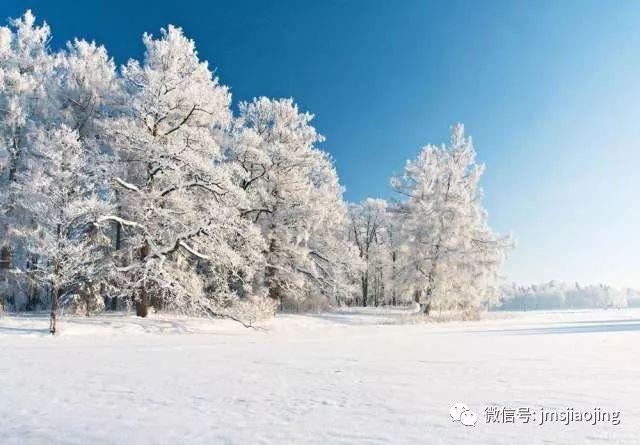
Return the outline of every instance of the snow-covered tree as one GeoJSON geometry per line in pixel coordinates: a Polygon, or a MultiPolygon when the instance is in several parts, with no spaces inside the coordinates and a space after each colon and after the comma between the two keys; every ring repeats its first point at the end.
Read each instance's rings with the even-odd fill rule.
{"type": "Polygon", "coordinates": [[[138,315],[146,316],[150,304],[188,312],[219,314],[234,304],[239,297],[252,293],[253,272],[261,263],[262,240],[259,233],[249,221],[240,217],[238,208],[246,207],[244,191],[232,181],[232,168],[221,148],[221,132],[231,124],[230,93],[211,73],[206,62],[198,60],[194,42],[183,35],[181,29],[170,26],[156,39],[146,33],[143,39],[146,50],[143,63],[133,60],[121,69],[127,96],[122,114],[108,121],[108,140],[122,162],[122,175],[114,178],[119,194],[120,213],[104,218],[126,229],[126,236],[119,248],[116,281],[120,281],[120,296],[135,302],[138,315]]]}
{"type": "Polygon", "coordinates": [[[106,185],[109,175],[109,161],[96,145],[86,144],[78,137],[78,133],[63,124],[56,128],[39,130],[33,141],[34,156],[29,159],[20,175],[24,184],[20,192],[20,199],[33,216],[28,224],[17,230],[23,237],[25,247],[32,256],[41,260],[31,266],[29,271],[32,278],[39,286],[50,290],[52,303],[51,332],[56,333],[55,321],[58,301],[88,312],[101,309],[103,302],[99,292],[109,268],[108,251],[110,240],[97,223],[112,211],[106,185]]]}
{"type": "Polygon", "coordinates": [[[348,210],[342,196],[344,190],[339,184],[337,175],[328,155],[323,162],[316,166],[315,171],[311,176],[314,186],[309,193],[309,202],[314,205],[315,215],[307,219],[308,222],[316,220],[314,224],[309,224],[307,229],[309,235],[306,244],[308,251],[308,257],[312,260],[309,271],[313,274],[304,273],[308,279],[309,296],[324,296],[327,303],[339,303],[350,300],[357,290],[357,278],[362,269],[363,265],[357,251],[348,239],[348,210]]]}
{"type": "MultiPolygon", "coordinates": [[[[33,14],[28,10],[21,18],[10,20],[9,26],[0,27],[0,210],[1,214],[0,235],[2,242],[0,249],[0,267],[2,274],[2,283],[0,291],[0,300],[4,300],[10,292],[13,299],[17,291],[21,290],[30,298],[31,291],[27,289],[28,283],[20,272],[28,261],[23,247],[18,244],[15,229],[29,221],[29,215],[25,214],[16,196],[21,186],[19,173],[23,170],[26,160],[32,156],[32,134],[46,119],[47,97],[45,87],[53,67],[53,59],[47,47],[50,36],[49,27],[45,24],[37,26],[33,14]]],[[[31,308],[29,299],[26,307],[31,308]]]]}
{"type": "Polygon", "coordinates": [[[397,205],[388,205],[387,208],[383,247],[381,254],[385,256],[387,265],[386,272],[385,285],[387,289],[386,298],[386,302],[395,306],[397,304],[405,304],[412,300],[412,296],[403,285],[402,262],[401,253],[403,242],[402,211],[402,207],[397,205]]]}
{"type": "Polygon", "coordinates": [[[262,97],[240,105],[240,114],[233,142],[233,151],[239,167],[240,185],[248,193],[249,201],[242,211],[243,215],[261,228],[267,247],[265,255],[267,267],[260,280],[271,298],[282,303],[287,299],[294,300],[319,294],[334,298],[351,291],[355,254],[345,237],[344,226],[346,208],[332,161],[327,154],[315,146],[324,139],[310,124],[313,115],[299,111],[291,99],[274,100],[262,97]]]}
{"type": "Polygon", "coordinates": [[[366,307],[369,303],[370,285],[374,284],[372,291],[376,302],[381,295],[386,280],[385,268],[391,257],[387,252],[388,235],[386,226],[388,213],[386,201],[379,199],[368,199],[359,204],[352,204],[349,208],[350,228],[349,235],[352,241],[357,247],[360,257],[364,264],[360,279],[360,285],[362,305],[366,307]]]}
{"type": "Polygon", "coordinates": [[[380,199],[373,199],[369,198],[358,204],[352,204],[349,209],[350,218],[349,225],[349,236],[352,242],[356,245],[363,262],[363,267],[360,278],[360,295],[355,304],[371,305],[387,305],[406,304],[409,300],[409,296],[403,286],[401,271],[401,249],[403,238],[402,220],[399,216],[399,210],[397,205],[380,199]]]}
{"type": "Polygon", "coordinates": [[[431,307],[462,309],[476,307],[497,297],[496,280],[510,240],[495,234],[487,225],[487,214],[481,204],[482,194],[478,184],[485,166],[476,163],[476,154],[470,138],[465,138],[463,126],[458,124],[453,130],[450,145],[439,147],[428,145],[421,152],[416,160],[407,162],[403,176],[391,179],[394,189],[407,198],[402,205],[403,246],[402,251],[404,276],[416,295],[416,301],[421,300],[425,305],[425,310],[431,307]]]}
{"type": "Polygon", "coordinates": [[[111,213],[109,190],[106,183],[113,162],[102,142],[97,124],[105,111],[105,104],[112,100],[115,94],[115,68],[103,47],[77,40],[72,44],[68,44],[67,51],[56,54],[51,73],[43,79],[44,95],[40,105],[40,120],[31,119],[28,133],[23,136],[29,150],[23,153],[21,169],[16,172],[17,198],[23,217],[22,224],[14,228],[13,232],[18,238],[27,255],[27,262],[18,268],[27,279],[28,286],[50,294],[52,310],[51,330],[55,333],[55,316],[59,299],[87,312],[90,308],[99,309],[103,304],[103,300],[96,290],[102,286],[108,269],[105,244],[108,239],[96,224],[102,215],[111,213]]]}
{"type": "MultiPolygon", "coordinates": [[[[123,103],[122,84],[118,78],[114,61],[109,57],[105,47],[79,39],[67,43],[66,48],[56,55],[55,67],[48,86],[49,95],[54,109],[53,113],[61,123],[77,133],[79,139],[88,151],[100,155],[99,159],[105,159],[104,167],[112,172],[117,160],[112,150],[106,143],[105,123],[123,103]]],[[[80,301],[66,299],[62,302],[71,304],[80,312],[89,307],[98,308],[103,306],[102,296],[93,293],[94,300],[88,301],[86,293],[84,299],[80,301]]],[[[103,197],[113,203],[117,197],[112,187],[102,183],[103,197]]],[[[121,225],[116,225],[110,229],[116,249],[120,233],[121,225]]],[[[102,277],[100,286],[103,287],[107,277],[102,277]]],[[[109,207],[110,214],[118,208],[109,207]]],[[[114,304],[115,298],[109,298],[114,304]]],[[[104,273],[109,270],[103,268],[104,273]]]]}

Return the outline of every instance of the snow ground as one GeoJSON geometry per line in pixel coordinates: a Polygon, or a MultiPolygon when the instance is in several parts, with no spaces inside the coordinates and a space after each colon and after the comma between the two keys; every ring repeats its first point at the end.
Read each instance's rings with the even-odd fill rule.
{"type": "Polygon", "coordinates": [[[249,444],[345,444],[349,443],[386,444],[640,443],[640,310],[621,310],[487,314],[489,318],[478,322],[406,323],[412,316],[402,311],[357,310],[315,315],[281,315],[266,324],[267,331],[248,330],[232,322],[153,316],[145,320],[121,314],[84,318],[63,317],[61,334],[54,338],[48,335],[46,316],[0,316],[0,442],[4,444],[164,443],[249,444]],[[620,424],[556,423],[486,423],[483,409],[491,404],[512,408],[527,407],[533,409],[620,410],[620,424]],[[479,416],[475,427],[467,427],[449,418],[449,405],[462,400],[479,416]]]}

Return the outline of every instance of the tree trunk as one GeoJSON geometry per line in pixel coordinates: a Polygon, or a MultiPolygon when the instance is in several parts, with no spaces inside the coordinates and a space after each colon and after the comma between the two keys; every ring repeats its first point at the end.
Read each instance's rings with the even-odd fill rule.
{"type": "Polygon", "coordinates": [[[363,273],[361,278],[362,298],[363,307],[367,307],[368,291],[368,271],[364,273],[363,273]]]}
{"type": "MultiPolygon", "coordinates": [[[[268,297],[277,302],[279,307],[280,312],[284,312],[284,302],[280,284],[277,280],[276,276],[277,272],[277,268],[270,266],[266,266],[265,272],[264,281],[268,289],[268,297]]],[[[267,256],[268,260],[271,256],[271,254],[277,252],[277,244],[275,238],[272,237],[269,241],[269,244],[267,256]]],[[[275,228],[272,224],[271,229],[275,228]]]]}
{"type": "Polygon", "coordinates": [[[424,313],[424,314],[428,316],[430,314],[431,308],[431,302],[429,301],[425,304],[424,313]]]}
{"type": "Polygon", "coordinates": [[[60,290],[59,286],[56,284],[52,290],[51,299],[50,327],[50,334],[55,335],[57,328],[56,321],[56,315],[58,307],[58,302],[60,290]]]}
{"type": "Polygon", "coordinates": [[[274,276],[276,271],[271,267],[267,267],[267,273],[268,297],[277,302],[279,307],[280,312],[284,312],[284,305],[283,296],[279,284],[275,280],[274,276]]]}
{"type": "Polygon", "coordinates": [[[39,302],[38,289],[34,276],[38,261],[38,256],[35,254],[29,254],[28,257],[26,267],[28,279],[28,282],[26,286],[27,296],[27,311],[35,311],[37,303],[39,302]]]}
{"type": "MultiPolygon", "coordinates": [[[[20,147],[20,128],[18,127],[14,129],[12,145],[13,149],[13,153],[10,157],[10,162],[8,182],[12,183],[16,182],[16,178],[19,162],[21,150],[20,147]]],[[[6,245],[2,247],[0,254],[0,268],[3,271],[2,278],[8,286],[9,279],[8,276],[11,266],[12,256],[12,249],[10,245],[6,245]]],[[[15,196],[9,187],[8,208],[7,212],[5,215],[6,219],[4,225],[3,235],[8,238],[9,228],[9,218],[13,213],[15,205],[15,196]]],[[[1,299],[4,301],[5,298],[4,291],[1,299]]]]}
{"type": "MultiPolygon", "coordinates": [[[[143,280],[139,298],[136,301],[136,315],[140,317],[147,317],[149,309],[149,298],[148,291],[146,287],[146,284],[143,280]]],[[[143,262],[149,254],[150,247],[146,239],[140,250],[140,257],[143,262]]]]}
{"type": "Polygon", "coordinates": [[[135,305],[136,307],[136,315],[139,317],[147,317],[149,308],[149,297],[145,285],[143,284],[141,289],[140,296],[135,305]]]}
{"type": "MultiPolygon", "coordinates": [[[[0,270],[2,270],[2,280],[4,281],[5,287],[8,291],[8,276],[9,270],[11,266],[11,248],[8,246],[3,246],[0,250],[0,270]]],[[[3,311],[5,307],[5,303],[6,295],[4,289],[0,296],[0,303],[2,306],[3,311]]]]}
{"type": "Polygon", "coordinates": [[[396,283],[397,279],[396,272],[396,262],[397,256],[395,251],[393,251],[392,254],[392,292],[392,303],[394,307],[395,307],[397,303],[396,298],[396,283]]]}
{"type": "Polygon", "coordinates": [[[0,268],[5,269],[9,269],[11,265],[11,248],[8,246],[4,246],[0,251],[0,268]]]}
{"type": "MultiPolygon", "coordinates": [[[[60,262],[58,258],[54,258],[53,268],[54,276],[52,283],[51,302],[50,327],[50,332],[53,336],[57,331],[56,319],[58,307],[58,302],[60,294],[60,282],[59,278],[60,268],[60,262]]],[[[58,241],[58,248],[60,248],[60,240],[62,232],[62,227],[60,223],[57,226],[56,234],[58,241]]]]}
{"type": "MultiPolygon", "coordinates": [[[[122,241],[122,233],[121,226],[120,224],[116,224],[115,245],[115,252],[118,252],[120,250],[122,241]]],[[[119,297],[115,296],[111,299],[111,310],[113,311],[117,311],[118,307],[118,298],[119,297]]]]}

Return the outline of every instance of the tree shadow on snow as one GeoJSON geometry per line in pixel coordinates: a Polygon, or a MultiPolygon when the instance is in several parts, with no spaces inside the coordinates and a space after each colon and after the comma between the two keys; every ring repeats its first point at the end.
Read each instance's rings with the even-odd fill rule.
{"type": "Polygon", "coordinates": [[[44,334],[50,334],[49,328],[28,328],[12,327],[0,326],[0,333],[21,333],[44,334]]]}
{"type": "Polygon", "coordinates": [[[640,331],[640,319],[632,320],[608,320],[604,322],[598,321],[589,322],[585,321],[581,322],[574,322],[568,323],[564,326],[546,326],[526,328],[504,329],[480,331],[473,331],[477,333],[494,333],[512,335],[528,335],[551,334],[565,334],[588,333],[619,332],[640,331]]]}

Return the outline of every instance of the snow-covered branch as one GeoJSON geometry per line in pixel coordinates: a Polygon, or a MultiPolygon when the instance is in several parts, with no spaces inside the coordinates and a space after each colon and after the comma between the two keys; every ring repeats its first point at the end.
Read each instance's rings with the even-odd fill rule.
{"type": "Polygon", "coordinates": [[[140,188],[136,186],[136,185],[123,180],[123,179],[117,177],[113,179],[117,184],[126,189],[137,193],[141,193],[141,192],[140,188]]]}

